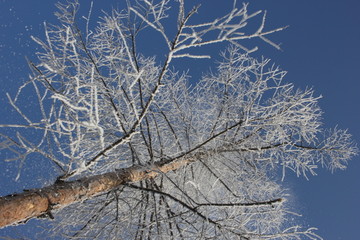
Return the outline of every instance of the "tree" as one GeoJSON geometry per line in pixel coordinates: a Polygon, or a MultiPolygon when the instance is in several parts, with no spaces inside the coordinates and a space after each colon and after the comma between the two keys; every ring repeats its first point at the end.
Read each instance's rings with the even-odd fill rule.
{"type": "MultiPolygon", "coordinates": [[[[357,148],[346,131],[338,129],[327,130],[321,128],[321,112],[312,89],[298,90],[291,84],[283,82],[285,73],[265,59],[258,60],[250,56],[252,50],[241,45],[244,39],[259,38],[278,48],[267,36],[284,28],[264,31],[265,15],[253,33],[247,23],[262,12],[249,13],[245,4],[240,10],[235,7],[226,15],[213,21],[197,24],[190,23],[198,7],[186,12],[183,0],[178,0],[177,25],[175,33],[164,24],[175,3],[167,0],[155,1],[141,0],[121,11],[116,11],[104,16],[95,30],[89,30],[89,17],[83,31],[77,23],[76,14],[79,4],[76,0],[58,5],[60,25],[45,28],[45,41],[33,38],[44,50],[38,54],[39,63],[28,62],[33,72],[30,80],[20,87],[17,95],[8,101],[22,117],[25,124],[0,125],[4,128],[21,128],[25,131],[14,134],[1,134],[1,149],[26,167],[26,161],[36,153],[47,159],[58,170],[50,186],[0,198],[0,226],[19,223],[34,217],[46,217],[51,228],[47,238],[61,234],[67,238],[140,239],[147,237],[151,239],[218,239],[319,239],[313,228],[305,229],[290,221],[293,215],[286,204],[287,193],[274,177],[280,167],[284,176],[288,169],[299,175],[313,174],[318,164],[332,169],[345,169],[348,160],[357,153],[357,148]],[[194,49],[226,42],[230,44],[224,51],[216,72],[207,74],[193,87],[188,84],[189,75],[176,71],[176,58],[192,58],[199,62],[211,56],[198,54],[194,49]],[[142,32],[150,30],[159,34],[164,40],[167,53],[163,61],[142,55],[137,51],[142,32]],[[34,88],[38,101],[40,116],[36,120],[25,114],[17,103],[26,87],[34,88]]],[[[21,167],[17,177],[21,177],[21,167]]]]}

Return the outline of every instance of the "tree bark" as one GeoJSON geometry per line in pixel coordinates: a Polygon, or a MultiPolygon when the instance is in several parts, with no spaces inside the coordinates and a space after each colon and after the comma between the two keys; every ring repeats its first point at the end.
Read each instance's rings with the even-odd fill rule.
{"type": "Polygon", "coordinates": [[[82,201],[93,197],[102,193],[110,191],[126,183],[135,182],[155,177],[162,173],[165,173],[179,168],[195,161],[195,158],[185,158],[187,159],[160,161],[152,166],[146,167],[137,165],[130,167],[103,174],[86,177],[73,181],[56,182],[55,184],[43,188],[28,190],[21,193],[8,195],[0,198],[0,228],[11,225],[15,225],[20,223],[24,223],[31,218],[45,216],[52,217],[51,210],[62,208],[76,202],[82,201]]]}

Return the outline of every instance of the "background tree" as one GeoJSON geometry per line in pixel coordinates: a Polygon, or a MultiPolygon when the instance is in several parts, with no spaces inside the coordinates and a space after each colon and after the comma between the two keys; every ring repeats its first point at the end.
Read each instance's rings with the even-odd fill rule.
{"type": "MultiPolygon", "coordinates": [[[[319,163],[332,169],[344,168],[347,160],[358,151],[345,130],[321,130],[321,113],[311,89],[295,90],[292,84],[282,83],[284,73],[264,59],[257,60],[249,56],[250,50],[241,45],[238,41],[258,37],[276,47],[266,36],[280,29],[264,32],[264,22],[252,33],[245,33],[247,21],[260,13],[248,14],[245,4],[241,10],[235,8],[227,15],[210,23],[192,24],[191,19],[197,8],[186,13],[183,1],[179,1],[177,30],[172,37],[162,23],[170,12],[168,0],[155,3],[140,1],[134,6],[128,6],[127,11],[114,12],[104,17],[96,30],[91,31],[86,27],[83,35],[75,21],[77,2],[60,5],[58,14],[61,24],[46,29],[46,41],[34,38],[45,50],[39,54],[40,64],[30,63],[34,73],[31,80],[19,89],[19,93],[9,101],[27,123],[2,127],[24,127],[28,130],[41,131],[41,137],[29,139],[22,132],[12,136],[3,135],[2,147],[15,153],[18,160],[25,166],[28,154],[38,153],[47,158],[58,170],[60,176],[50,189],[58,191],[74,183],[81,183],[81,187],[92,189],[93,185],[86,181],[90,179],[97,181],[107,173],[115,173],[109,179],[124,178],[123,182],[104,191],[95,193],[96,197],[90,198],[80,191],[71,193],[75,200],[84,200],[56,212],[53,233],[76,238],[157,238],[211,238],[276,239],[317,238],[312,229],[302,230],[298,225],[289,225],[285,191],[273,180],[271,173],[282,167],[284,177],[286,169],[292,169],[299,175],[312,173],[319,163]],[[171,66],[176,58],[206,58],[210,56],[194,54],[192,48],[229,41],[232,45],[222,53],[223,59],[216,72],[204,76],[197,85],[189,88],[186,74],[177,72],[171,66]],[[145,28],[152,28],[164,38],[168,52],[163,63],[139,54],[136,49],[137,38],[145,28]],[[36,120],[29,119],[16,104],[22,90],[28,86],[34,87],[39,100],[40,117],[36,120]]],[[[49,210],[64,207],[48,200],[49,209],[41,212],[52,216],[49,210]]]]}

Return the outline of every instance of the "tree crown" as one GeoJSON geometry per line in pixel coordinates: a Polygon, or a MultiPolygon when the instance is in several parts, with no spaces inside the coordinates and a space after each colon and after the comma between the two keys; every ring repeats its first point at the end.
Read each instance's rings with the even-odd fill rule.
{"type": "Polygon", "coordinates": [[[24,167],[30,153],[36,153],[47,159],[57,170],[60,181],[74,180],[136,166],[145,171],[158,171],[157,177],[123,185],[95,197],[59,210],[53,229],[56,234],[60,232],[70,238],[117,238],[168,237],[176,239],[182,238],[297,239],[303,238],[318,239],[312,228],[303,230],[295,222],[292,226],[288,221],[291,216],[285,200],[287,194],[271,175],[280,168],[284,178],[287,168],[299,175],[314,174],[318,164],[332,169],[345,169],[347,163],[358,151],[348,132],[337,128],[329,130],[321,128],[321,111],[318,105],[319,96],[315,96],[312,89],[297,90],[293,84],[284,82],[285,73],[265,58],[255,59],[249,55],[255,50],[242,45],[244,39],[259,38],[278,48],[267,36],[284,28],[265,31],[265,18],[254,32],[247,32],[246,26],[251,19],[262,14],[261,12],[249,13],[245,4],[239,10],[235,4],[228,14],[213,21],[196,24],[191,23],[191,19],[197,12],[198,6],[186,13],[183,0],[176,1],[178,6],[176,31],[172,36],[163,22],[174,2],[166,0],[156,1],[140,0],[124,10],[105,15],[94,30],[88,29],[88,21],[83,31],[77,23],[76,14],[79,4],[76,0],[58,5],[60,24],[45,27],[46,39],[33,38],[43,49],[38,55],[38,63],[29,62],[32,72],[30,80],[20,87],[16,97],[8,96],[10,103],[23,118],[26,124],[0,125],[4,127],[19,127],[36,132],[35,138],[30,139],[18,131],[15,136],[2,134],[1,149],[13,151],[16,160],[24,167]],[[177,58],[192,58],[200,62],[210,55],[197,55],[192,49],[225,42],[229,43],[215,72],[206,74],[193,87],[188,84],[189,75],[176,71],[177,58]],[[162,36],[167,53],[164,61],[160,62],[154,57],[146,57],[137,51],[138,34],[147,28],[162,36]],[[16,103],[25,87],[34,87],[39,108],[40,117],[27,116],[16,103]],[[159,166],[169,166],[181,162],[181,167],[173,171],[160,171],[159,166]]]}

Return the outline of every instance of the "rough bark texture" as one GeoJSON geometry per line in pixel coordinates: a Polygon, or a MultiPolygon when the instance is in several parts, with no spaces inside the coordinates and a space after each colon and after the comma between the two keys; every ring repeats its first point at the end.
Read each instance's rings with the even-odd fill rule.
{"type": "Polygon", "coordinates": [[[123,184],[132,182],[136,182],[150,178],[153,178],[160,174],[175,170],[194,161],[194,157],[170,162],[162,161],[147,168],[143,166],[134,166],[112,172],[79,179],[74,181],[57,182],[53,185],[38,189],[29,190],[19,194],[14,194],[2,197],[0,197],[0,228],[18,223],[25,222],[29,219],[46,215],[52,217],[51,210],[61,208],[76,202],[91,198],[101,193],[106,192],[118,187],[123,184]]]}

